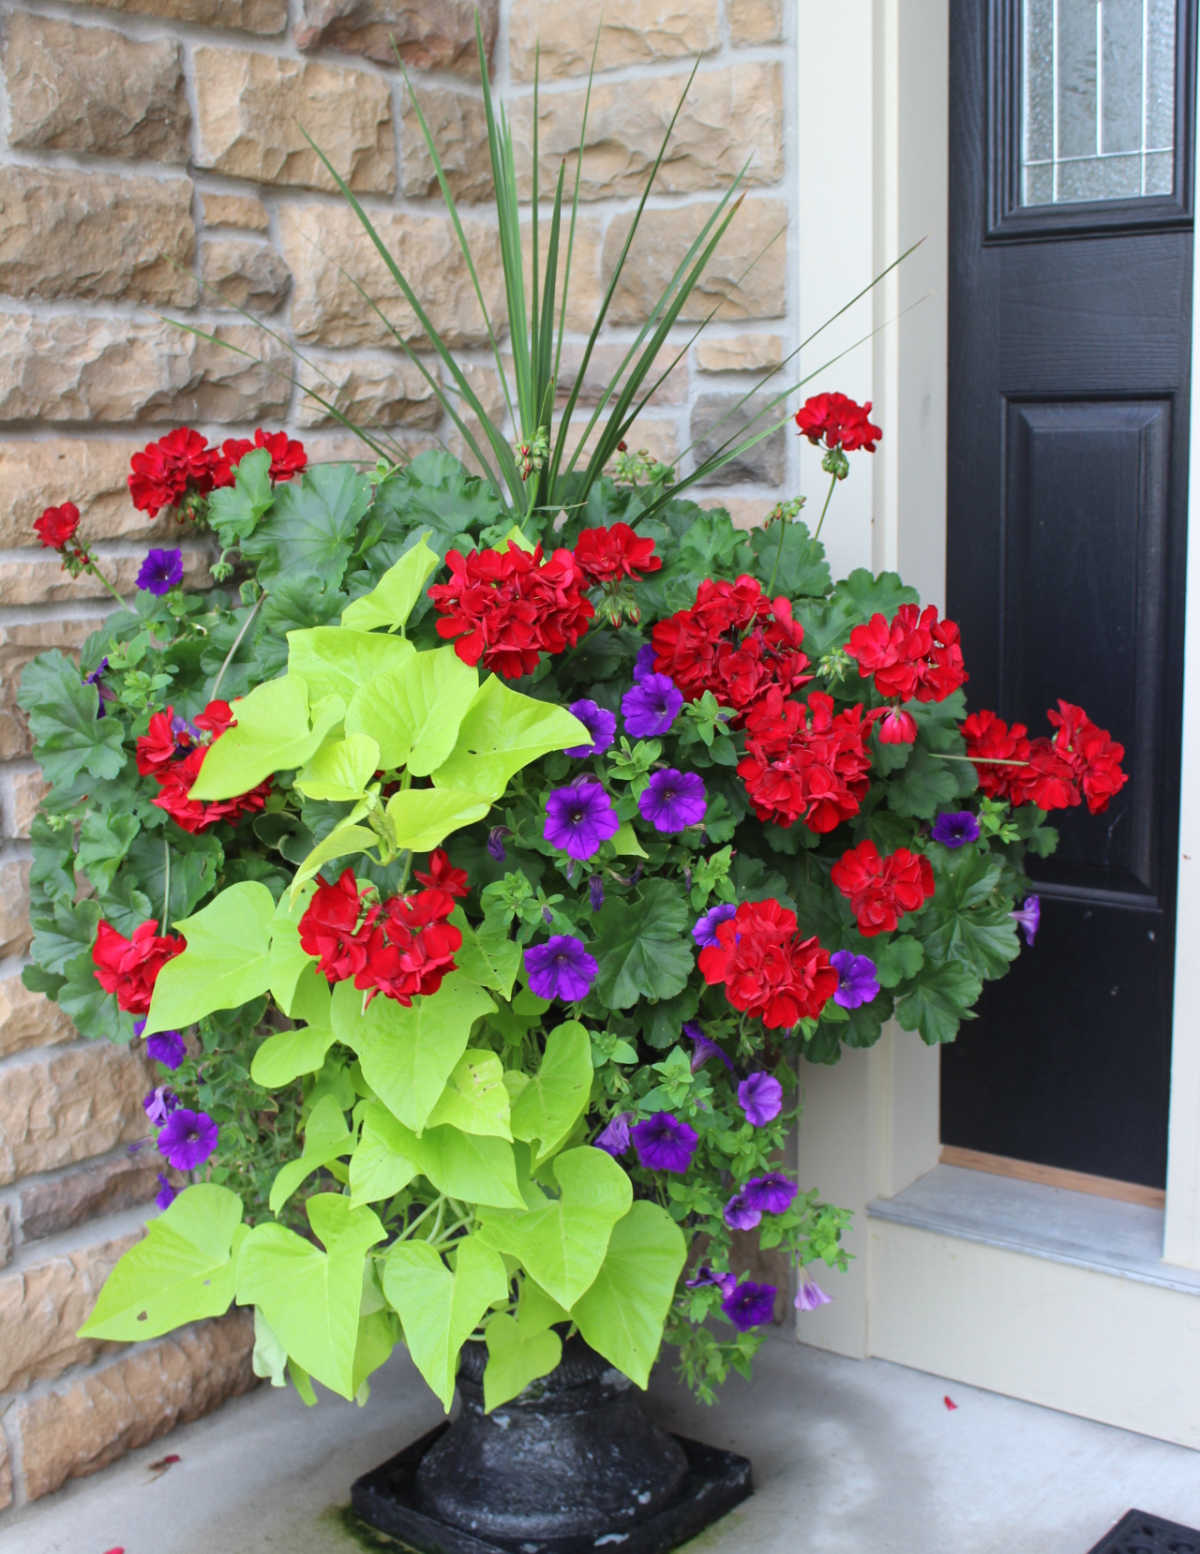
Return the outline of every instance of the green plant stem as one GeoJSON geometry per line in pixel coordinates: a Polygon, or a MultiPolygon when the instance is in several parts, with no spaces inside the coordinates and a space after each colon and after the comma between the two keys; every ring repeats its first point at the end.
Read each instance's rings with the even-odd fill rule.
{"type": "Polygon", "coordinates": [[[171,853],[169,843],[164,835],[163,845],[164,849],[164,894],[162,927],[165,934],[169,926],[170,916],[171,860],[171,853]]]}
{"type": "Polygon", "coordinates": [[[89,552],[85,552],[85,571],[103,585],[121,608],[128,610],[132,613],[136,613],[126,599],[122,597],[115,586],[99,568],[89,552]]]}
{"type": "Polygon", "coordinates": [[[816,529],[813,536],[814,540],[819,538],[824,520],[831,501],[832,495],[837,483],[837,476],[832,474],[829,488],[821,511],[816,529]]]}
{"type": "Polygon", "coordinates": [[[442,1194],[437,1199],[426,1207],[405,1229],[402,1235],[396,1239],[401,1240],[411,1239],[414,1231],[435,1209],[440,1210],[446,1201],[442,1194]]]}
{"type": "Polygon", "coordinates": [[[209,700],[215,700],[225,674],[253,621],[258,610],[267,596],[264,590],[250,609],[219,669],[210,692],[209,700]]]}
{"type": "Polygon", "coordinates": [[[1010,758],[1005,758],[978,756],[969,756],[937,751],[928,752],[937,758],[969,763],[977,765],[1007,765],[1024,767],[1030,765],[1029,761],[1010,758]]]}
{"type": "Polygon", "coordinates": [[[781,515],[780,520],[780,532],[778,544],[770,575],[765,592],[768,598],[772,597],[775,582],[782,556],[786,531],[789,520],[781,515]]]}

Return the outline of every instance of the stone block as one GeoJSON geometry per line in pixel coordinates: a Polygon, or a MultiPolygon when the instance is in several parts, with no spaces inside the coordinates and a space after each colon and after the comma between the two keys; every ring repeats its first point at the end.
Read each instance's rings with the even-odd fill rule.
{"type": "Polygon", "coordinates": [[[739,497],[723,493],[719,496],[707,496],[705,483],[701,483],[689,493],[700,506],[707,508],[722,508],[728,513],[735,528],[746,531],[761,526],[775,503],[773,493],[756,497],[739,497]]]}
{"type": "MultiPolygon", "coordinates": [[[[26,720],[16,701],[20,675],[27,663],[40,652],[52,648],[74,652],[101,622],[99,617],[87,619],[55,620],[18,625],[0,626],[0,758],[5,760],[30,755],[31,743],[26,720]]],[[[4,1028],[2,996],[0,997],[0,1033],[4,1028]]],[[[4,1038],[0,1035],[0,1054],[4,1038]]],[[[0,989],[9,984],[2,982],[0,989]]]]}
{"type": "Polygon", "coordinates": [[[729,33],[730,40],[735,46],[776,43],[782,39],[782,0],[727,0],[729,33]]]}
{"type": "MultiPolygon", "coordinates": [[[[6,603],[11,605],[109,599],[111,595],[103,584],[86,572],[73,579],[50,552],[40,552],[28,560],[0,562],[0,590],[6,603]]],[[[192,590],[212,585],[209,566],[216,553],[208,544],[181,545],[184,566],[183,587],[192,590]]],[[[99,564],[120,594],[127,596],[136,593],[136,577],[143,559],[139,556],[99,557],[99,564]]]]}
{"type": "MultiPolygon", "coordinates": [[[[783,99],[781,66],[756,60],[696,75],[680,110],[654,181],[655,193],[674,194],[723,189],[750,158],[742,186],[777,183],[783,172],[783,99]]],[[[639,81],[635,92],[627,83],[593,85],[588,108],[580,183],[581,199],[598,199],[642,193],[687,80],[683,73],[639,81]]],[[[539,154],[548,191],[552,188],[548,174],[565,161],[571,188],[585,97],[585,89],[545,94],[539,98],[539,154]]],[[[519,187],[528,198],[532,155],[532,97],[525,97],[514,105],[513,120],[519,187]]]]}
{"type": "Polygon", "coordinates": [[[146,1061],[126,1049],[97,1044],[6,1068],[0,1076],[0,1185],[104,1154],[119,1146],[145,1137],[149,1131],[140,1101],[154,1084],[146,1061]]]}
{"type": "Polygon", "coordinates": [[[49,790],[39,770],[14,772],[10,778],[9,792],[11,821],[11,836],[17,838],[28,838],[33,820],[44,797],[49,790]]]}
{"type": "Polygon", "coordinates": [[[11,1506],[13,1498],[13,1483],[10,1456],[7,1441],[0,1433],[0,1509],[5,1509],[11,1506]]]}
{"type": "Polygon", "coordinates": [[[302,0],[293,38],[300,49],[331,48],[362,55],[386,66],[395,66],[397,55],[408,68],[451,71],[478,80],[476,16],[478,12],[487,57],[490,62],[497,31],[499,0],[408,0],[302,0]]]}
{"type": "Polygon", "coordinates": [[[70,1020],[52,1000],[25,987],[18,974],[0,978],[0,1057],[7,1057],[24,1050],[78,1039],[78,1034],[70,1020]]]}
{"type": "Polygon", "coordinates": [[[202,197],[204,223],[206,227],[231,227],[244,230],[266,233],[269,227],[269,214],[264,203],[256,197],[222,193],[211,193],[205,192],[202,197]]]}
{"type": "Polygon", "coordinates": [[[0,1267],[5,1266],[11,1259],[13,1248],[13,1227],[11,1210],[9,1204],[0,1205],[0,1267]]]}
{"type": "MultiPolygon", "coordinates": [[[[492,196],[491,165],[483,104],[480,96],[429,84],[418,84],[417,99],[433,139],[444,174],[456,202],[488,201],[492,196]]],[[[402,191],[411,198],[440,197],[440,187],[413,101],[406,99],[401,117],[402,191]]]]}
{"type": "Polygon", "coordinates": [[[0,168],[0,290],[14,296],[52,300],[71,297],[191,306],[198,291],[193,269],[195,239],[191,180],[12,166],[0,168]]]}
{"type": "Polygon", "coordinates": [[[291,274],[283,260],[265,243],[233,238],[217,238],[206,241],[201,248],[201,277],[206,301],[218,305],[222,303],[260,315],[274,311],[283,303],[291,284],[291,274]]]}
{"type": "Polygon", "coordinates": [[[736,335],[722,337],[702,336],[693,349],[693,359],[698,369],[707,372],[734,372],[753,371],[764,372],[780,365],[783,358],[783,341],[781,335],[765,333],[740,333],[736,335]]]}
{"type": "Polygon", "coordinates": [[[45,508],[73,500],[81,512],[81,534],[90,543],[129,536],[150,541],[169,539],[183,531],[164,511],[154,521],[131,505],[128,486],[131,456],[149,439],[130,428],[116,440],[77,436],[46,439],[17,436],[0,440],[0,548],[9,549],[37,543],[32,526],[45,508]]]}
{"type": "MultiPolygon", "coordinates": [[[[693,406],[691,416],[691,434],[695,463],[699,465],[729,439],[741,440],[762,430],[778,418],[778,407],[754,422],[755,402],[739,403],[740,395],[714,394],[700,395],[693,406]]],[[[732,459],[705,479],[705,487],[746,482],[756,482],[775,486],[783,481],[786,465],[786,445],[784,429],[780,429],[732,459]]]]}
{"type": "MultiPolygon", "coordinates": [[[[688,391],[687,351],[676,361],[682,347],[667,345],[659,351],[647,376],[638,392],[639,398],[662,378],[649,403],[655,407],[685,403],[688,391]]],[[[576,403],[581,406],[596,406],[613,378],[623,383],[626,374],[619,369],[630,346],[626,343],[616,344],[598,343],[591,354],[576,403]]],[[[582,342],[567,342],[563,349],[558,398],[560,404],[564,402],[578,376],[584,349],[582,342]]]]}
{"type": "MultiPolygon", "coordinates": [[[[300,340],[334,346],[391,345],[396,338],[356,287],[355,279],[405,341],[417,345],[425,338],[417,319],[352,211],[339,205],[294,203],[282,206],[279,215],[282,249],[294,277],[291,317],[294,332],[300,340]]],[[[486,345],[488,333],[449,218],[401,212],[378,212],[372,218],[381,238],[412,285],[426,313],[447,344],[453,347],[486,345]]],[[[492,222],[463,221],[488,311],[494,319],[502,309],[503,289],[499,250],[492,222]]]]}
{"type": "MultiPolygon", "coordinates": [[[[568,331],[590,334],[602,304],[605,287],[602,274],[601,256],[604,230],[603,219],[598,213],[584,208],[576,221],[566,312],[566,324],[568,331]]],[[[556,324],[560,308],[565,259],[565,228],[560,241],[560,259],[555,308],[556,324]]],[[[522,233],[525,270],[527,277],[531,272],[531,224],[526,222],[522,233]]],[[[548,220],[541,223],[540,266],[544,266],[550,228],[548,220]]],[[[606,323],[614,322],[611,310],[606,317],[606,323]]]]}
{"type": "Polygon", "coordinates": [[[193,1326],[141,1348],[119,1354],[112,1363],[57,1390],[21,1404],[13,1425],[19,1436],[27,1497],[34,1500],[54,1491],[70,1479],[96,1472],[127,1452],[161,1436],[176,1425],[202,1417],[230,1397],[247,1392],[257,1383],[250,1362],[254,1338],[250,1313],[241,1310],[219,1320],[193,1326]]]}
{"type": "Polygon", "coordinates": [[[8,88],[11,144],[24,148],[65,150],[82,153],[182,163],[188,160],[190,119],[178,44],[168,41],[136,42],[111,29],[79,26],[14,10],[5,23],[3,50],[4,70],[8,88]]]}
{"type": "Polygon", "coordinates": [[[544,79],[588,74],[599,22],[596,68],[600,71],[627,66],[688,59],[717,50],[721,43],[719,0],[609,0],[601,10],[564,4],[562,0],[511,0],[509,23],[510,70],[515,81],[532,81],[535,71],[535,52],[540,48],[540,76],[544,79]]]}
{"type": "MultiPolygon", "coordinates": [[[[356,356],[350,359],[306,352],[307,366],[301,368],[302,382],[335,406],[348,421],[367,430],[407,426],[431,428],[439,425],[442,409],[420,370],[398,352],[391,356],[356,356]]],[[[296,417],[300,427],[329,427],[341,424],[315,398],[302,397],[296,417]]]]}
{"type": "Polygon", "coordinates": [[[31,421],[191,423],[209,421],[252,426],[285,416],[290,399],[291,353],[253,325],[219,326],[214,332],[218,338],[253,354],[250,358],[163,322],[62,315],[44,318],[17,312],[0,316],[0,422],[31,421]]]}
{"type": "Polygon", "coordinates": [[[164,20],[189,22],[264,35],[280,33],[286,25],[288,17],[287,0],[92,0],[93,3],[118,12],[148,15],[164,20]]]}
{"type": "Polygon", "coordinates": [[[86,1319],[103,1282],[122,1253],[140,1237],[132,1235],[49,1260],[0,1277],[0,1324],[6,1339],[0,1347],[0,1393],[26,1390],[34,1381],[54,1379],[72,1365],[92,1361],[109,1346],[99,1341],[77,1338],[77,1331],[86,1319]]]}
{"type": "MultiPolygon", "coordinates": [[[[680,443],[677,424],[674,419],[644,415],[637,419],[627,433],[625,439],[629,452],[644,452],[659,462],[675,465],[680,457],[680,443]]],[[[573,453],[586,429],[588,420],[574,417],[571,424],[571,435],[567,443],[569,453],[573,453]]],[[[594,431],[583,445],[586,453],[594,446],[598,431],[594,431]]]]}
{"type": "MultiPolygon", "coordinates": [[[[782,200],[748,197],[736,213],[679,316],[682,322],[700,322],[717,306],[717,319],[781,318],[787,311],[787,207],[782,200]]],[[[645,210],[615,291],[608,321],[616,324],[642,325],[649,314],[713,208],[706,203],[679,208],[645,210]]],[[[632,214],[616,214],[605,233],[602,265],[606,281],[615,268],[633,219],[632,214]]]]}
{"type": "Polygon", "coordinates": [[[337,185],[302,131],[306,131],[351,188],[359,192],[393,193],[397,184],[389,85],[375,74],[316,61],[301,62],[262,53],[204,46],[195,50],[194,65],[197,108],[197,166],[258,182],[336,190],[337,185]]]}
{"type": "Polygon", "coordinates": [[[158,1190],[158,1171],[167,1169],[154,1152],[131,1157],[124,1154],[112,1160],[93,1163],[38,1182],[22,1185],[20,1197],[20,1218],[22,1239],[27,1244],[61,1232],[100,1215],[115,1213],[151,1201],[158,1190]]]}
{"type": "Polygon", "coordinates": [[[0,864],[0,957],[24,954],[28,947],[31,935],[28,919],[29,913],[29,882],[30,864],[28,860],[11,860],[0,864]]]}

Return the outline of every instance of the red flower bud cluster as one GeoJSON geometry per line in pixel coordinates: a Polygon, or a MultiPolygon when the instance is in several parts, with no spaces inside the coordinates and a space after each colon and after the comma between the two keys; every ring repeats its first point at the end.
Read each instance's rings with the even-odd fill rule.
{"type": "Polygon", "coordinates": [[[1120,766],[1125,748],[1090,720],[1082,708],[1059,699],[1057,711],[1049,710],[1046,716],[1057,732],[1051,737],[1030,739],[1024,723],[1007,724],[992,711],[982,710],[967,717],[961,726],[968,754],[975,763],[981,789],[990,797],[1004,799],[1015,806],[1032,803],[1047,811],[1076,806],[1085,801],[1091,813],[1101,813],[1129,779],[1120,766]]]}
{"type": "Polygon", "coordinates": [[[528,552],[510,540],[507,551],[485,550],[463,554],[453,549],[447,555],[451,581],[429,587],[428,594],[442,618],[435,625],[439,636],[455,640],[455,653],[472,667],[482,659],[485,667],[510,680],[533,671],[544,653],[558,653],[579,641],[595,611],[585,594],[586,580],[570,550],[557,549],[544,560],[541,545],[528,552]]]}
{"type": "Polygon", "coordinates": [[[700,584],[694,605],[656,624],[652,632],[656,671],[668,675],[688,700],[695,700],[710,690],[718,701],[744,715],[775,687],[784,695],[814,677],[805,673],[809,660],[800,648],[804,629],[792,616],[790,603],[784,597],[771,601],[756,580],[744,575],[733,581],[706,579],[700,584]]]}
{"type": "Polygon", "coordinates": [[[746,754],[737,767],[759,819],[787,826],[802,818],[810,831],[821,835],[857,813],[869,784],[870,756],[865,747],[864,707],[855,705],[835,714],[833,698],[822,692],[812,691],[805,704],[787,700],[774,688],[746,715],[746,754]]]}
{"type": "Polygon", "coordinates": [[[428,888],[381,902],[360,890],[350,867],[333,884],[318,876],[317,889],[298,925],[301,947],[318,961],[318,968],[330,983],[349,980],[368,993],[367,1003],[380,992],[407,1007],[415,996],[436,993],[445,975],[455,969],[454,955],[462,943],[461,931],[447,920],[454,908],[454,898],[467,892],[466,872],[452,868],[443,849],[433,853],[429,872],[416,875],[428,888]]]}
{"type": "Polygon", "coordinates": [[[46,508],[33,525],[43,547],[62,550],[73,536],[79,524],[80,516],[77,506],[70,501],[59,506],[46,508]]]}
{"type": "Polygon", "coordinates": [[[870,400],[861,406],[844,394],[833,392],[811,396],[794,417],[799,432],[815,445],[823,443],[829,450],[839,446],[846,452],[862,449],[873,452],[882,430],[867,419],[872,406],[870,400]]]}
{"type": "Polygon", "coordinates": [[[151,717],[147,734],[137,739],[135,757],[140,775],[153,777],[161,790],[152,803],[166,812],[181,828],[195,835],[222,821],[234,823],[245,815],[261,811],[273,787],[270,777],[247,793],[226,799],[200,802],[187,796],[199,773],[210,746],[234,722],[228,702],[211,701],[190,725],[169,707],[151,717]]]}
{"type": "Polygon", "coordinates": [[[583,530],[578,537],[574,549],[576,563],[589,584],[615,583],[623,578],[631,578],[660,570],[662,565],[661,557],[654,554],[654,539],[637,536],[628,524],[619,522],[609,527],[599,527],[583,530]]]}
{"type": "Polygon", "coordinates": [[[831,881],[849,900],[860,932],[866,937],[894,930],[900,917],[921,907],[934,892],[935,886],[932,868],[927,858],[903,848],[881,857],[874,842],[867,839],[843,855],[831,869],[831,881]]]}
{"type": "Polygon", "coordinates": [[[157,922],[149,920],[139,925],[131,938],[127,938],[102,919],[98,925],[92,955],[96,978],[105,992],[114,993],[121,1010],[142,1016],[148,1012],[157,975],[163,966],[186,948],[184,939],[177,935],[157,935],[157,922]]]}
{"type": "Polygon", "coordinates": [[[941,702],[967,680],[955,622],[938,619],[936,607],[928,605],[923,612],[914,604],[903,604],[890,622],[881,614],[875,614],[867,625],[860,625],[852,631],[845,651],[857,661],[862,679],[874,675],[875,689],[883,696],[903,700],[915,699],[922,702],[941,702]]]}
{"type": "Polygon", "coordinates": [[[796,915],[772,897],[764,901],[740,903],[735,915],[716,926],[717,943],[702,948],[697,962],[707,984],[724,983],[727,1000],[735,1009],[760,1017],[767,1028],[790,1028],[803,1018],[817,1018],[839,986],[839,975],[815,937],[800,939],[796,915]]]}
{"type": "Polygon", "coordinates": [[[189,494],[204,495],[215,488],[234,484],[236,464],[255,447],[268,447],[272,456],[270,476],[273,481],[286,481],[304,468],[308,459],[301,443],[288,439],[285,432],[267,433],[257,428],[253,440],[227,439],[220,450],[208,446],[203,436],[191,428],[178,428],[132,456],[128,482],[133,505],[153,518],[160,510],[178,505],[189,494]]]}

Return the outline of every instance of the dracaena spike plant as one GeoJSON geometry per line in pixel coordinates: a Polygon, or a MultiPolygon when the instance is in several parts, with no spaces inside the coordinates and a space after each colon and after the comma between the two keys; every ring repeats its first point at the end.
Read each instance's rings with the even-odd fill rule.
{"type": "MultiPolygon", "coordinates": [[[[215,447],[185,427],[133,455],[130,498],[149,515],[170,508],[221,547],[217,589],[187,591],[179,552],[152,549],[127,600],[73,659],[45,653],[24,674],[21,694],[49,790],[34,826],[32,987],[57,1000],[85,1036],[139,1043],[162,1072],[146,1099],[147,1133],[162,1158],[160,1213],[107,1279],[84,1333],[134,1341],[240,1305],[254,1308],[259,1372],[313,1400],[313,1381],[356,1399],[399,1342],[446,1407],[463,1343],[485,1343],[484,1402],[495,1408],[554,1367],[573,1332],[642,1386],[665,1338],[700,1397],[750,1360],[781,1292],[751,1271],[747,1234],[798,1267],[798,1311],[827,1300],[808,1265],[842,1266],[845,1216],[787,1168],[801,1067],[874,1042],[890,1018],[930,1043],[946,1041],[1038,927],[1022,859],[1055,843],[1047,812],[1078,803],[1101,811],[1124,782],[1121,747],[1066,700],[1050,713],[1050,737],[965,706],[959,632],[893,575],[857,571],[836,583],[793,498],[748,533],[688,500],[672,471],[620,452],[645,377],[721,226],[686,257],[623,371],[589,462],[571,461],[548,412],[558,396],[552,319],[563,181],[557,183],[546,266],[525,302],[511,137],[487,102],[517,378],[516,445],[487,420],[478,474],[439,451],[399,464],[310,466],[299,443],[265,431],[215,447]]],[[[866,406],[821,392],[794,413],[834,490],[882,434],[866,406]]],[[[105,575],[69,500],[35,526],[69,571],[105,575]]]]}

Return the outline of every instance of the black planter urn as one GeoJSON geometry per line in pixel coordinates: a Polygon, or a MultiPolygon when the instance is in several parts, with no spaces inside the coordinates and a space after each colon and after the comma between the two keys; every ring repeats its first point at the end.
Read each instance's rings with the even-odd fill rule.
{"type": "Polygon", "coordinates": [[[458,1376],[459,1412],[451,1424],[443,1424],[352,1485],[351,1507],[362,1520],[423,1554],[578,1554],[611,1547],[615,1554],[661,1554],[694,1536],[753,1491],[748,1460],[668,1433],[648,1419],[634,1384],[576,1337],[565,1345],[561,1365],[489,1415],[483,1409],[482,1378],[487,1352],[481,1343],[463,1349],[458,1376]]]}

